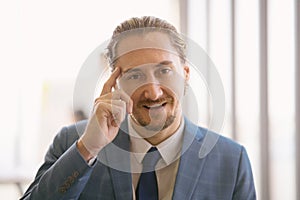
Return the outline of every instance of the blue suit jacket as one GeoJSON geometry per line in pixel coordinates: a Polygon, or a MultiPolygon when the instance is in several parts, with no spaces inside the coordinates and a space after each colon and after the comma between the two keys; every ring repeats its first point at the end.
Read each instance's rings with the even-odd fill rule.
{"type": "MultiPolygon", "coordinates": [[[[195,199],[204,200],[227,200],[231,199],[250,200],[256,199],[254,184],[250,163],[244,147],[236,143],[231,140],[208,131],[191,123],[189,120],[185,119],[185,123],[183,149],[183,155],[181,156],[172,199],[177,200],[195,199]]],[[[87,122],[84,121],[68,127],[64,127],[56,136],[45,157],[45,161],[38,171],[34,181],[21,199],[43,200],[70,199],[94,200],[103,199],[111,200],[113,199],[126,200],[132,199],[132,178],[130,173],[117,170],[113,167],[108,167],[101,162],[97,162],[92,166],[87,165],[79,153],[76,147],[76,141],[84,130],[87,122]]],[[[111,146],[109,143],[101,152],[101,158],[106,160],[107,163],[112,162],[130,166],[130,158],[126,156],[117,156],[115,152],[110,151],[111,146]]],[[[126,132],[127,126],[126,121],[121,125],[126,128],[120,130],[113,143],[125,150],[129,150],[130,139],[126,132]]]]}

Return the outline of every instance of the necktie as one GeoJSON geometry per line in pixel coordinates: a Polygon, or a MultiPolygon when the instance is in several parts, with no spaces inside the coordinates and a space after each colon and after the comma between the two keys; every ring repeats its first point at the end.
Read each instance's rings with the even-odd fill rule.
{"type": "Polygon", "coordinates": [[[157,200],[158,198],[158,189],[156,175],[155,171],[155,167],[157,163],[161,156],[159,152],[156,147],[152,147],[146,154],[143,160],[143,170],[141,175],[139,181],[136,191],[136,199],[139,200],[157,200]]]}

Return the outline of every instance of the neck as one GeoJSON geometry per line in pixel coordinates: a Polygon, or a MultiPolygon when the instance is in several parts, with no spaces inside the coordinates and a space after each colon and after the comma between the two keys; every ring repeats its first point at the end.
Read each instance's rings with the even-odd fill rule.
{"type": "Polygon", "coordinates": [[[132,121],[132,126],[138,134],[151,144],[155,146],[159,144],[164,141],[175,133],[179,127],[181,122],[182,116],[181,114],[177,116],[176,117],[174,121],[171,125],[164,129],[160,131],[154,131],[148,130],[132,121]],[[146,137],[150,135],[153,135],[150,137],[146,137]]]}

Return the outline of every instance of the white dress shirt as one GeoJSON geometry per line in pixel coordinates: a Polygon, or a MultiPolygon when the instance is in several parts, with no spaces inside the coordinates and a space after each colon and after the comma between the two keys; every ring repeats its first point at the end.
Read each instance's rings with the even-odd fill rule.
{"type": "MultiPolygon", "coordinates": [[[[163,200],[171,199],[173,194],[179,163],[183,138],[184,122],[182,117],[181,123],[179,127],[176,132],[164,141],[156,146],[161,155],[161,159],[159,160],[156,166],[156,173],[158,185],[158,191],[159,199],[165,199],[163,200]]],[[[135,199],[135,193],[142,169],[142,162],[145,155],[152,146],[149,142],[142,138],[138,137],[138,134],[132,126],[131,123],[133,123],[129,116],[128,121],[128,128],[130,136],[131,160],[132,181],[133,187],[133,199],[135,199]]]]}

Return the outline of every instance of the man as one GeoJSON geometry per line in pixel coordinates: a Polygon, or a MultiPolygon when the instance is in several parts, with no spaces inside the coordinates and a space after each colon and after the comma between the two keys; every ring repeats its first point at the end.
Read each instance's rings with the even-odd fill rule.
{"type": "Polygon", "coordinates": [[[107,56],[113,71],[110,77],[106,82],[99,97],[95,100],[93,112],[88,121],[84,121],[72,126],[63,128],[55,138],[45,157],[45,161],[39,170],[34,181],[21,199],[155,199],[239,199],[243,200],[256,198],[250,163],[244,147],[230,140],[195,125],[183,116],[181,101],[184,96],[190,73],[185,54],[185,44],[175,28],[165,21],[154,17],[131,18],[117,27],[108,46],[107,56]],[[216,142],[203,158],[199,156],[200,149],[204,146],[205,138],[210,134],[217,137],[216,142]]]}

